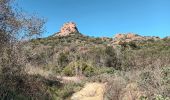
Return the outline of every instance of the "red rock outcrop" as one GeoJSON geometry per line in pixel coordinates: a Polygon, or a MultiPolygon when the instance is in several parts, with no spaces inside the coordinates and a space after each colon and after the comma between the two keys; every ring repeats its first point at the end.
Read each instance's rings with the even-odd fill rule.
{"type": "Polygon", "coordinates": [[[131,39],[137,37],[137,35],[135,34],[130,33],[126,35],[126,39],[127,38],[131,39]]]}
{"type": "Polygon", "coordinates": [[[130,33],[126,33],[128,34],[117,34],[113,37],[116,39],[132,39],[141,37],[143,37],[136,34],[130,33]]]}
{"type": "Polygon", "coordinates": [[[159,40],[161,38],[157,37],[153,37],[141,36],[136,34],[130,33],[126,33],[128,34],[116,34],[113,39],[112,43],[115,44],[120,45],[124,43],[127,43],[133,41],[142,41],[151,39],[155,40],[159,40]]]}
{"type": "Polygon", "coordinates": [[[117,39],[125,39],[125,37],[126,39],[125,34],[116,34],[115,37],[117,39]]]}
{"type": "Polygon", "coordinates": [[[75,23],[73,22],[69,22],[67,23],[66,23],[61,27],[60,32],[59,32],[54,36],[67,36],[72,34],[73,33],[79,33],[79,32],[75,23]]]}

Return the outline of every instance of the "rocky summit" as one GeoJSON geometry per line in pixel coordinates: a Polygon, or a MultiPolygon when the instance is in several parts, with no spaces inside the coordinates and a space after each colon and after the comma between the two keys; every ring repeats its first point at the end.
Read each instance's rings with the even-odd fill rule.
{"type": "Polygon", "coordinates": [[[60,30],[61,31],[57,33],[53,36],[64,36],[73,35],[73,33],[79,33],[78,29],[76,25],[76,23],[72,22],[68,22],[64,24],[63,25],[60,30]]]}

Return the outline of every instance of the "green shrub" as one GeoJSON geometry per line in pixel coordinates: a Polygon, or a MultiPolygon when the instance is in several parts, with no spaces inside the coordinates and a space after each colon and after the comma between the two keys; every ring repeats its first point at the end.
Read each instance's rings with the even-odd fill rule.
{"type": "Polygon", "coordinates": [[[113,74],[115,69],[112,67],[97,67],[93,66],[90,62],[87,62],[79,60],[78,61],[74,61],[70,63],[63,69],[62,73],[65,75],[69,76],[80,75],[84,75],[88,77],[95,75],[98,75],[104,73],[108,73],[113,74]]]}
{"type": "Polygon", "coordinates": [[[63,74],[67,76],[71,76],[75,75],[75,70],[73,66],[69,66],[69,65],[65,67],[62,72],[65,73],[63,74]]]}
{"type": "Polygon", "coordinates": [[[63,70],[64,75],[71,76],[78,75],[82,75],[82,74],[86,76],[89,76],[94,75],[95,71],[95,67],[94,67],[87,63],[82,61],[74,61],[76,62],[72,62],[66,66],[63,70]]]}
{"type": "Polygon", "coordinates": [[[83,72],[84,75],[89,77],[90,76],[94,75],[95,73],[95,68],[91,66],[86,65],[85,67],[84,65],[83,72]]]}
{"type": "Polygon", "coordinates": [[[161,95],[156,95],[155,100],[170,100],[170,98],[168,97],[164,97],[161,95]]]}
{"type": "Polygon", "coordinates": [[[68,84],[64,84],[62,87],[58,87],[52,86],[54,87],[49,87],[49,90],[52,95],[53,99],[56,100],[65,100],[70,98],[72,94],[80,90],[83,86],[83,84],[79,83],[66,83],[68,84]]]}

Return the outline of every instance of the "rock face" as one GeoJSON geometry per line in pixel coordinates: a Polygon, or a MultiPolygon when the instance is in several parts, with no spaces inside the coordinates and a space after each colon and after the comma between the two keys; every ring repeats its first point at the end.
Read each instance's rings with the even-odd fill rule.
{"type": "Polygon", "coordinates": [[[134,40],[138,40],[144,38],[141,36],[136,34],[130,33],[126,33],[128,34],[116,34],[114,38],[114,39],[119,40],[128,40],[126,39],[134,40]]]}
{"type": "Polygon", "coordinates": [[[72,33],[79,33],[79,32],[75,23],[73,22],[69,22],[67,23],[66,23],[61,27],[60,32],[59,32],[54,36],[65,36],[72,35],[72,33]]]}
{"type": "Polygon", "coordinates": [[[112,43],[115,44],[121,45],[125,43],[127,43],[133,41],[142,41],[151,39],[154,40],[158,40],[161,38],[157,37],[153,37],[141,36],[136,34],[130,33],[126,33],[128,34],[116,34],[113,39],[112,43]]]}

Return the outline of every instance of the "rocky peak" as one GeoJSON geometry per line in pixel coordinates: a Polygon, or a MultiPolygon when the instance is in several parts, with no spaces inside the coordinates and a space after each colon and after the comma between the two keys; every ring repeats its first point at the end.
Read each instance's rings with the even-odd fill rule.
{"type": "Polygon", "coordinates": [[[63,25],[60,30],[60,32],[59,32],[54,36],[67,36],[72,34],[73,33],[79,33],[79,32],[75,23],[73,22],[69,22],[64,24],[63,25]]]}

